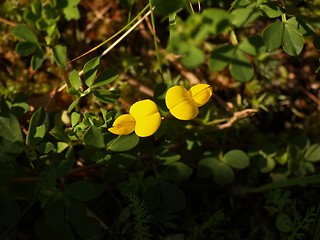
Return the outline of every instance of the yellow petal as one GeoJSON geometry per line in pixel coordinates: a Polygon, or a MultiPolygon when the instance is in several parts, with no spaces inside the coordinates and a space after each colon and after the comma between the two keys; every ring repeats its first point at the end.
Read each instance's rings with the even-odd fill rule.
{"type": "Polygon", "coordinates": [[[154,102],[149,99],[145,99],[147,100],[142,100],[137,102],[132,105],[130,109],[130,113],[134,118],[137,121],[145,117],[153,114],[159,112],[157,106],[154,102]]]}
{"type": "Polygon", "coordinates": [[[198,114],[198,108],[192,101],[188,100],[182,102],[170,109],[170,113],[175,117],[180,120],[190,120],[195,118],[198,114]]]}
{"type": "Polygon", "coordinates": [[[197,84],[190,88],[191,89],[187,92],[189,93],[191,97],[197,105],[199,107],[203,106],[204,104],[208,102],[208,101],[212,95],[212,88],[210,85],[206,84],[197,84]]]}
{"type": "Polygon", "coordinates": [[[126,135],[130,134],[134,131],[136,123],[134,117],[129,114],[122,114],[124,115],[120,115],[114,122],[112,127],[108,129],[110,132],[118,135],[126,135]]]}
{"type": "Polygon", "coordinates": [[[175,86],[173,87],[172,87],[167,91],[165,101],[166,99],[166,104],[171,114],[178,119],[183,120],[190,120],[194,118],[198,115],[198,108],[196,103],[191,97],[185,88],[181,86],[175,86]]]}
{"type": "Polygon", "coordinates": [[[169,88],[166,94],[165,100],[167,107],[169,110],[181,103],[189,100],[189,96],[187,91],[184,87],[180,86],[176,86],[169,88]]]}
{"type": "Polygon", "coordinates": [[[147,137],[152,135],[157,131],[160,126],[161,122],[161,117],[159,112],[155,113],[140,119],[137,122],[136,120],[135,133],[140,137],[147,137]]]}
{"type": "Polygon", "coordinates": [[[150,136],[156,132],[160,126],[161,122],[161,117],[158,109],[156,104],[152,101],[148,99],[140,101],[139,101],[133,104],[130,109],[130,113],[134,118],[136,122],[135,131],[136,134],[141,137],[145,137],[150,136]]]}

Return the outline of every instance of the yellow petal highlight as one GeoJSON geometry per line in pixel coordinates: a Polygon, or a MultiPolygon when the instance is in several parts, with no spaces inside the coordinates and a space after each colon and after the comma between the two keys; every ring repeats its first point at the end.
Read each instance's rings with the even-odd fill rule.
{"type": "Polygon", "coordinates": [[[155,113],[140,119],[136,121],[135,133],[140,137],[147,137],[152,135],[157,131],[160,126],[161,122],[161,117],[159,112],[158,112],[156,113],[155,113]]]}
{"type": "Polygon", "coordinates": [[[210,85],[206,84],[197,84],[190,88],[191,89],[187,92],[189,93],[191,97],[197,105],[199,107],[203,106],[204,104],[208,102],[208,101],[212,95],[212,88],[210,85]]]}
{"type": "Polygon", "coordinates": [[[189,96],[187,91],[184,87],[180,86],[176,86],[169,88],[166,94],[165,101],[167,106],[169,110],[173,108],[179,104],[185,101],[189,101],[189,96]]]}
{"type": "Polygon", "coordinates": [[[111,133],[119,135],[126,135],[130,134],[135,130],[136,122],[133,116],[129,114],[122,114],[124,115],[120,115],[114,122],[112,127],[108,129],[111,133]]]}
{"type": "Polygon", "coordinates": [[[169,109],[171,114],[175,117],[180,120],[190,120],[195,118],[198,114],[198,108],[192,101],[188,100],[182,102],[170,109],[169,109]]]}
{"type": "Polygon", "coordinates": [[[165,100],[168,108],[171,114],[175,117],[180,120],[190,120],[196,117],[198,113],[198,109],[196,104],[191,98],[191,96],[184,87],[180,86],[174,86],[169,89],[166,94],[165,100]]]}
{"type": "Polygon", "coordinates": [[[156,132],[160,126],[161,122],[161,117],[158,109],[156,104],[152,101],[148,99],[140,101],[139,101],[133,104],[130,109],[130,113],[134,118],[136,122],[135,131],[136,134],[140,137],[146,137],[150,136],[156,132]]]}

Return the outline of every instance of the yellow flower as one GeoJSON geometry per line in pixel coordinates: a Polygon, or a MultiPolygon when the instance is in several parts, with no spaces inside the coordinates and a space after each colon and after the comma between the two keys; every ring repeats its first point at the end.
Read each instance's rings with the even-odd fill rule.
{"type": "Polygon", "coordinates": [[[167,107],[172,115],[178,119],[183,120],[190,120],[194,118],[198,115],[198,107],[202,106],[209,100],[212,95],[212,87],[207,84],[198,84],[192,87],[187,91],[184,87],[180,86],[176,86],[172,87],[167,91],[165,99],[167,107]]]}
{"type": "Polygon", "coordinates": [[[160,126],[161,122],[161,117],[158,109],[156,105],[153,101],[152,101],[148,99],[140,101],[139,101],[133,104],[130,109],[130,113],[134,118],[136,122],[135,131],[136,134],[141,137],[145,137],[149,136],[153,134],[157,131],[160,126]]]}
{"type": "Polygon", "coordinates": [[[119,135],[126,135],[130,134],[134,131],[136,123],[134,118],[132,115],[128,114],[122,114],[124,115],[120,115],[114,122],[111,128],[108,129],[110,132],[119,135]]]}
{"type": "Polygon", "coordinates": [[[118,117],[114,122],[112,127],[108,129],[111,132],[118,135],[126,135],[130,134],[134,131],[140,137],[145,137],[150,136],[156,132],[160,126],[161,122],[161,118],[160,114],[156,105],[152,100],[146,99],[147,100],[138,101],[132,105],[129,111],[130,114],[125,114],[118,117]]]}

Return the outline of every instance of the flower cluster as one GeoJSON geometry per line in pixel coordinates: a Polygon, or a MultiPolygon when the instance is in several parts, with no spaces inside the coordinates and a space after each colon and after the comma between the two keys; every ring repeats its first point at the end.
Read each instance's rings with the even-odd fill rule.
{"type": "MultiPolygon", "coordinates": [[[[128,114],[120,115],[114,122],[112,127],[108,129],[111,132],[118,135],[128,135],[135,131],[136,134],[140,137],[145,137],[150,136],[156,132],[160,126],[161,122],[161,116],[156,104],[152,101],[147,99],[134,103],[131,107],[128,114]]],[[[174,86],[169,89],[166,94],[165,100],[167,107],[172,115],[179,120],[189,120],[193,119],[197,116],[199,111],[198,108],[206,104],[212,95],[212,87],[207,84],[197,84],[189,89],[188,92],[183,86],[174,86]]]]}

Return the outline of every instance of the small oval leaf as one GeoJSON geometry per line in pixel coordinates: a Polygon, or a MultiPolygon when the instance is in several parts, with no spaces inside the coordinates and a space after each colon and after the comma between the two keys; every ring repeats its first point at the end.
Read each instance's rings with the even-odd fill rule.
{"type": "Polygon", "coordinates": [[[223,161],[227,163],[230,166],[237,169],[242,169],[246,168],[249,164],[249,158],[246,153],[241,150],[235,149],[226,153],[223,157],[223,161]]]}

